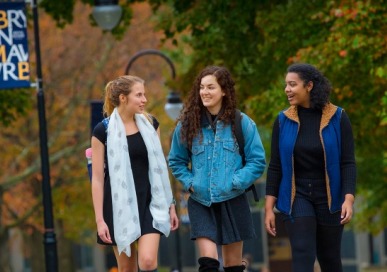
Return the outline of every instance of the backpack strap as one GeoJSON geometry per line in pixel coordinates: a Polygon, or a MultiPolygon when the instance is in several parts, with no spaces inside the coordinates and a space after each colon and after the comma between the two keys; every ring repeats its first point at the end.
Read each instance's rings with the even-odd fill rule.
{"type": "MultiPolygon", "coordinates": [[[[235,136],[238,144],[239,150],[239,152],[242,158],[242,164],[245,165],[246,163],[244,149],[245,144],[244,139],[241,122],[242,124],[242,115],[240,110],[236,108],[235,117],[235,136]]],[[[254,199],[257,203],[259,200],[255,185],[253,182],[246,190],[246,191],[250,191],[250,189],[253,193],[254,199]]]]}
{"type": "Polygon", "coordinates": [[[241,124],[242,120],[241,121],[242,117],[240,110],[238,109],[236,109],[235,116],[235,136],[238,144],[239,150],[239,152],[242,158],[242,162],[244,166],[245,164],[245,160],[244,147],[245,143],[244,142],[244,138],[241,124]]]}
{"type": "Polygon", "coordinates": [[[102,121],[102,122],[104,126],[106,131],[108,129],[108,125],[109,123],[110,117],[106,117],[108,118],[104,118],[102,121]]]}
{"type": "MultiPolygon", "coordinates": [[[[106,134],[105,142],[105,150],[104,165],[105,179],[108,175],[108,169],[107,152],[106,148],[107,146],[107,135],[106,134]]],[[[102,124],[103,123],[105,129],[105,133],[107,134],[108,125],[109,123],[110,117],[107,117],[102,120],[102,124]]]]}

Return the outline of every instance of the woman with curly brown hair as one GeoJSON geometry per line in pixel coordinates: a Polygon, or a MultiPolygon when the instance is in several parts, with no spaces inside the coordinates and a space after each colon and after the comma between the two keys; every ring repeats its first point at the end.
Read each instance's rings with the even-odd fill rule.
{"type": "Polygon", "coordinates": [[[265,168],[265,155],[261,140],[255,122],[242,112],[241,126],[245,143],[244,149],[245,157],[245,164],[243,164],[235,135],[235,119],[236,109],[235,84],[228,70],[224,67],[210,66],[204,69],[195,80],[184,109],[173,135],[171,150],[169,156],[169,165],[173,174],[182,184],[185,190],[189,191],[188,209],[191,226],[191,239],[196,241],[199,251],[199,271],[218,271],[220,264],[218,260],[217,245],[221,245],[224,269],[227,272],[242,272],[244,268],[242,261],[243,240],[254,238],[255,233],[248,201],[244,190],[261,176],[265,168]]]}

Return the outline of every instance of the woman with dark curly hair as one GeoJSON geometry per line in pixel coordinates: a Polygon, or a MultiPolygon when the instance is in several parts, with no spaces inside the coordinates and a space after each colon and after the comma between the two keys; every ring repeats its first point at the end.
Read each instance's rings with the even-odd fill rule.
{"type": "Polygon", "coordinates": [[[344,224],[348,223],[352,219],[356,177],[356,167],[354,155],[354,143],[351,125],[348,117],[343,109],[330,103],[329,96],[332,88],[329,81],[314,66],[307,64],[294,64],[288,67],[285,83],[285,93],[290,104],[289,108],[280,112],[273,126],[271,156],[267,177],[265,212],[265,226],[268,233],[276,236],[274,206],[280,211],[284,218],[284,224],[289,236],[292,252],[292,266],[294,272],[312,272],[316,256],[323,272],[342,272],[341,255],[341,241],[344,224]]]}
{"type": "Polygon", "coordinates": [[[255,233],[248,201],[244,190],[261,176],[265,168],[265,154],[256,125],[247,115],[241,113],[241,123],[245,144],[244,148],[245,158],[245,164],[242,163],[235,134],[236,99],[235,95],[234,82],[228,70],[224,67],[210,66],[204,69],[195,80],[184,109],[173,135],[171,150],[169,156],[169,165],[173,174],[190,194],[188,202],[188,209],[191,226],[191,239],[196,241],[200,256],[198,260],[200,272],[214,272],[219,270],[220,264],[218,260],[217,245],[221,245],[224,270],[228,272],[241,272],[245,269],[242,260],[243,240],[254,238],[255,233]]]}

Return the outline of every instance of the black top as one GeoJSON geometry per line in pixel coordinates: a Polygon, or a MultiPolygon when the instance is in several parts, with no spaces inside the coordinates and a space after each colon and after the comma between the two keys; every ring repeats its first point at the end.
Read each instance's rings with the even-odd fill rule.
{"type": "MultiPolygon", "coordinates": [[[[300,178],[325,179],[325,168],[323,147],[320,138],[319,133],[322,111],[298,106],[298,113],[300,124],[299,130],[294,148],[294,172],[296,178],[300,178]]],[[[351,125],[347,114],[343,110],[340,123],[341,131],[341,175],[342,189],[344,194],[355,194],[356,170],[354,151],[354,143],[351,125]]],[[[274,123],[273,127],[271,147],[271,160],[268,168],[266,194],[278,197],[279,186],[282,176],[281,164],[279,150],[279,123],[278,116],[274,123]]]]}

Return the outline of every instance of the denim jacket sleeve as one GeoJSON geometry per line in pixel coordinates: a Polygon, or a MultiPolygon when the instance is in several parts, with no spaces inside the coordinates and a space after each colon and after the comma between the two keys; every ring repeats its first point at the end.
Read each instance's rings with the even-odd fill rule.
{"type": "Polygon", "coordinates": [[[181,123],[179,122],[176,127],[174,131],[172,139],[170,152],[168,158],[168,163],[174,177],[182,183],[185,190],[189,189],[193,183],[193,176],[191,171],[189,167],[190,159],[190,154],[186,144],[181,141],[181,137],[180,133],[181,129],[181,123]]]}
{"type": "Polygon", "coordinates": [[[263,173],[266,167],[265,154],[264,148],[257,128],[255,122],[250,118],[246,114],[242,113],[242,129],[245,142],[244,150],[246,163],[245,166],[235,172],[233,182],[234,188],[239,189],[246,189],[260,177],[263,173]]]}

